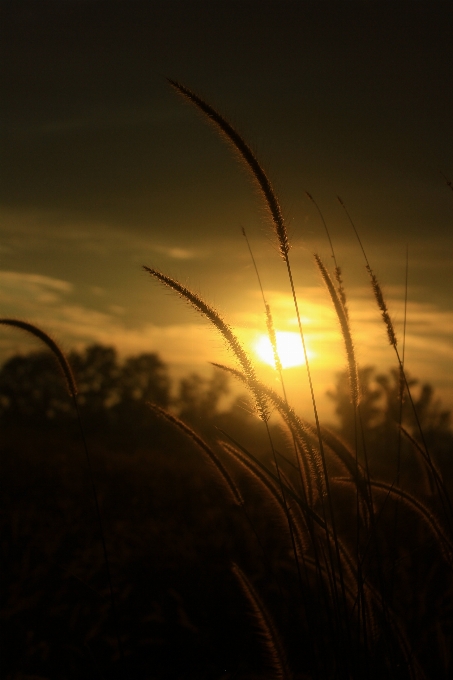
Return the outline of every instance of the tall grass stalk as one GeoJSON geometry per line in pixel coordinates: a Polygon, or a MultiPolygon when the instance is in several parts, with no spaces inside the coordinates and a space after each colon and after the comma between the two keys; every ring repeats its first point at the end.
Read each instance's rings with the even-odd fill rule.
{"type": "MultiPolygon", "coordinates": [[[[277,343],[277,339],[270,306],[266,299],[261,279],[251,246],[244,227],[242,227],[242,233],[245,239],[256,275],[265,311],[267,332],[273,353],[275,368],[278,374],[286,407],[289,408],[287,395],[283,373],[283,369],[279,354],[277,343]]],[[[296,462],[296,468],[299,472],[300,486],[301,493],[305,503],[312,503],[311,486],[309,482],[309,474],[303,472],[303,458],[301,454],[301,448],[297,441],[296,435],[293,429],[291,422],[287,422],[291,434],[296,462]]],[[[305,551],[297,551],[294,536],[292,536],[299,577],[301,594],[303,598],[303,589],[299,561],[301,561],[306,574],[305,551]]],[[[310,517],[308,515],[309,528],[313,546],[317,558],[318,556],[318,549],[314,532],[310,517]]],[[[292,523],[288,526],[293,533],[292,523]]],[[[318,578],[321,585],[322,585],[322,579],[318,578]]],[[[307,606],[306,600],[303,606],[307,606]]]]}
{"type": "MultiPolygon", "coordinates": [[[[407,313],[409,256],[408,245],[406,248],[405,285],[404,307],[403,318],[403,330],[402,353],[401,359],[402,363],[402,368],[399,372],[399,406],[397,440],[397,454],[395,484],[398,488],[401,484],[401,457],[402,435],[403,411],[405,391],[404,377],[403,375],[405,359],[406,341],[407,313]]],[[[392,600],[395,578],[396,559],[398,536],[398,520],[399,502],[396,500],[394,515],[394,527],[393,532],[394,550],[395,556],[392,574],[390,590],[390,600],[392,600]]]]}
{"type": "MultiPolygon", "coordinates": [[[[356,526],[357,533],[356,548],[358,579],[358,591],[359,603],[358,607],[359,619],[357,625],[360,632],[360,613],[363,614],[364,637],[367,638],[365,613],[363,609],[364,603],[363,582],[361,566],[362,562],[360,552],[360,499],[358,479],[359,471],[357,436],[357,417],[359,405],[360,394],[357,365],[347,309],[345,305],[346,298],[342,283],[340,270],[336,262],[332,244],[331,245],[337,274],[338,288],[335,287],[326,268],[319,255],[315,254],[314,258],[329,293],[336,312],[345,346],[345,351],[348,363],[350,395],[354,417],[354,428],[356,459],[356,526]]],[[[326,228],[330,243],[330,236],[326,228]]],[[[371,514],[374,512],[371,505],[371,514]]],[[[360,639],[360,633],[356,638],[360,639]]],[[[364,452],[366,457],[365,447],[364,452]]]]}
{"type": "Polygon", "coordinates": [[[0,324],[20,329],[34,336],[44,343],[50,350],[55,358],[64,378],[68,391],[73,403],[85,455],[99,529],[108,584],[113,621],[115,629],[115,634],[123,673],[128,674],[125,665],[125,657],[119,629],[115,598],[103,523],[89,450],[83,426],[77,398],[78,391],[76,381],[72,369],[66,356],[58,344],[50,335],[34,324],[22,320],[10,318],[0,318],[0,324]]]}
{"type": "Polygon", "coordinates": [[[371,267],[358,232],[354,223],[342,199],[338,196],[338,200],[345,212],[356,236],[364,257],[371,284],[375,299],[380,310],[384,324],[385,324],[390,345],[393,347],[396,357],[401,375],[410,401],[413,414],[416,422],[419,435],[425,451],[425,459],[434,479],[438,496],[444,510],[451,531],[453,536],[453,508],[450,497],[443,484],[439,484],[424,433],[418,415],[404,368],[404,364],[397,345],[397,337],[394,328],[382,290],[377,277],[371,267]]]}
{"type": "MultiPolygon", "coordinates": [[[[275,368],[278,374],[286,407],[289,409],[288,399],[283,374],[283,369],[279,354],[275,329],[270,307],[266,299],[261,279],[251,246],[244,227],[242,227],[242,233],[246,241],[250,256],[253,264],[261,294],[265,310],[267,330],[273,353],[275,368]]],[[[300,489],[305,502],[312,503],[312,488],[309,482],[310,476],[307,470],[303,474],[304,460],[301,450],[301,447],[297,440],[291,421],[286,421],[290,431],[297,465],[296,468],[299,472],[300,484],[300,489]]],[[[317,556],[318,550],[313,527],[310,524],[312,543],[317,556]]],[[[302,561],[306,570],[304,553],[297,553],[297,559],[302,561]]],[[[304,591],[301,584],[301,592],[304,591]]],[[[307,521],[311,522],[309,516],[307,521]]]]}
{"type": "MultiPolygon", "coordinates": [[[[360,515],[361,511],[358,479],[359,475],[358,444],[358,408],[360,396],[360,388],[349,320],[349,314],[341,269],[338,263],[330,233],[319,205],[310,192],[306,191],[306,195],[315,207],[324,227],[329,244],[334,265],[335,278],[337,283],[336,290],[326,268],[319,257],[315,253],[315,259],[330,295],[336,311],[344,341],[349,370],[350,395],[353,408],[354,424],[354,436],[355,440],[354,447],[356,454],[356,482],[357,486],[356,493],[356,549],[358,576],[358,590],[361,601],[358,608],[359,613],[364,608],[361,569],[362,560],[360,554],[360,515]]],[[[367,639],[365,616],[363,612],[364,634],[364,639],[367,639]]],[[[365,444],[364,446],[364,455],[366,455],[365,444]]],[[[360,620],[357,624],[360,630],[360,620]]]]}
{"type": "MultiPolygon", "coordinates": [[[[301,318],[289,256],[290,246],[287,229],[278,200],[269,178],[250,147],[243,138],[219,112],[190,89],[173,80],[169,80],[170,84],[183,96],[200,110],[230,142],[251,173],[252,177],[258,186],[271,216],[279,247],[280,253],[285,263],[302,344],[305,363],[317,433],[325,483],[327,491],[327,504],[329,519],[332,525],[334,554],[330,539],[326,535],[329,558],[331,568],[334,572],[338,571],[341,594],[337,589],[337,582],[334,578],[336,610],[336,616],[341,628],[344,624],[346,612],[344,608],[345,592],[338,542],[335,514],[329,487],[329,479],[324,451],[319,418],[301,318]]],[[[344,645],[351,646],[349,627],[342,634],[344,638],[344,645]]],[[[327,510],[323,504],[323,512],[327,520],[327,510]]]]}
{"type": "Polygon", "coordinates": [[[331,255],[335,266],[335,278],[337,282],[338,292],[340,298],[344,309],[344,313],[348,318],[348,310],[344,285],[343,281],[341,268],[338,264],[329,230],[325,221],[324,217],[318,204],[312,195],[306,190],[306,194],[315,207],[323,224],[330,247],[331,251],[331,255]]]}
{"type": "MultiPolygon", "coordinates": [[[[224,453],[261,486],[263,495],[286,520],[297,566],[299,555],[303,571],[298,570],[299,581],[304,588],[315,589],[317,605],[331,610],[325,633],[320,633],[322,616],[316,623],[315,634],[326,635],[324,642],[316,645],[317,655],[330,645],[335,659],[330,670],[319,658],[311,672],[313,677],[360,678],[371,673],[378,649],[384,649],[385,666],[389,677],[399,677],[398,665],[405,665],[408,678],[423,678],[424,674],[416,659],[397,611],[393,609],[385,579],[388,569],[382,542],[382,520],[386,502],[395,504],[393,537],[396,543],[399,505],[430,533],[447,565],[451,564],[451,538],[446,487],[432,460],[421,433],[421,446],[407,434],[428,466],[443,504],[444,516],[443,520],[425,502],[401,487],[400,443],[396,464],[396,478],[389,482],[372,478],[368,457],[362,416],[359,376],[342,275],[327,226],[319,207],[310,193],[306,192],[319,214],[327,235],[335,268],[333,279],[319,256],[315,254],[315,261],[335,308],[344,341],[349,377],[350,392],[355,421],[355,440],[352,449],[320,424],[290,257],[291,244],[279,202],[268,176],[249,145],[221,114],[193,91],[171,79],[172,87],[199,110],[227,140],[249,171],[263,198],[270,215],[280,254],[285,265],[301,338],[314,417],[314,426],[299,417],[288,403],[272,315],[247,235],[242,229],[256,274],[266,317],[266,323],[283,396],[261,383],[257,378],[250,360],[227,325],[213,308],[180,284],[154,269],[144,267],[154,277],[177,292],[213,323],[222,334],[239,362],[239,369],[214,364],[233,375],[251,390],[259,413],[269,433],[270,407],[277,410],[292,437],[299,480],[295,485],[293,464],[281,456],[281,469],[270,437],[275,472],[228,434],[222,433],[230,441],[221,443],[224,453]],[[354,547],[351,552],[351,535],[347,541],[338,529],[339,494],[355,495],[354,547]],[[343,472],[332,476],[331,465],[343,472]],[[363,462],[359,461],[359,442],[363,452],[363,462]]],[[[389,342],[396,353],[404,387],[400,389],[399,437],[406,433],[402,425],[403,391],[412,399],[404,369],[404,354],[400,357],[396,334],[381,286],[371,267],[357,231],[343,202],[339,200],[352,225],[362,250],[373,293],[385,325],[389,342]]],[[[251,585],[240,574],[239,579],[253,609],[261,611],[251,585]]],[[[394,572],[391,578],[391,589],[397,586],[394,572]]],[[[406,303],[407,309],[407,272],[406,268],[406,303]]],[[[393,550],[393,566],[397,553],[393,550]]]]}
{"type": "Polygon", "coordinates": [[[286,657],[286,653],[278,632],[264,604],[251,583],[244,573],[237,564],[233,563],[232,570],[238,581],[245,596],[248,601],[267,653],[267,668],[270,676],[276,680],[291,680],[293,676],[288,664],[286,657]]]}

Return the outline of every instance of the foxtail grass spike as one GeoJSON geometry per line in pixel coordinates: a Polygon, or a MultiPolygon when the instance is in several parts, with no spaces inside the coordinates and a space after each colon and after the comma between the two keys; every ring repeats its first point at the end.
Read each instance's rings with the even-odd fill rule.
{"type": "Polygon", "coordinates": [[[345,346],[349,369],[349,373],[351,396],[354,407],[358,404],[360,399],[358,374],[353,341],[348,318],[341,300],[326,268],[319,255],[315,254],[314,257],[330,295],[335,308],[340,325],[345,346]]]}
{"type": "Polygon", "coordinates": [[[215,326],[220,332],[235,355],[241,365],[244,372],[247,377],[248,383],[254,395],[259,415],[263,421],[267,422],[269,415],[267,405],[262,395],[257,388],[257,380],[254,368],[248,356],[229,326],[220,316],[216,310],[211,307],[197,294],[193,292],[175,280],[163,274],[157,270],[145,266],[142,268],[159,281],[175,291],[184,299],[191,304],[215,326]]]}
{"type": "Polygon", "coordinates": [[[385,300],[380,285],[376,276],[371,267],[361,240],[357,230],[353,221],[342,199],[338,196],[337,196],[339,203],[343,208],[347,216],[356,236],[364,257],[366,265],[366,268],[369,274],[374,295],[377,303],[382,315],[383,320],[387,330],[387,333],[390,344],[396,349],[397,345],[397,339],[392,320],[391,320],[385,300]]]}
{"type": "Polygon", "coordinates": [[[232,570],[248,602],[267,654],[267,670],[266,677],[270,679],[281,680],[291,680],[293,676],[289,668],[282,642],[271,616],[249,580],[237,564],[233,563],[232,570]]]}
{"type": "Polygon", "coordinates": [[[269,304],[266,301],[265,305],[266,317],[266,322],[268,333],[269,338],[272,347],[275,366],[276,370],[277,370],[284,389],[283,376],[283,369],[280,358],[278,350],[275,328],[274,327],[273,320],[269,304]]]}
{"type": "Polygon", "coordinates": [[[178,92],[205,114],[208,118],[225,136],[237,151],[251,172],[263,195],[271,215],[279,244],[281,255],[286,258],[290,247],[287,230],[278,200],[270,181],[252,150],[242,137],[220,113],[190,89],[171,79],[167,80],[174,88],[178,92]]]}
{"type": "Polygon", "coordinates": [[[189,426],[174,415],[156,404],[147,401],[148,406],[158,415],[166,420],[179,429],[191,439],[208,457],[214,465],[225,483],[231,495],[237,504],[241,506],[245,503],[239,490],[221,461],[208,444],[189,426]]]}
{"type": "Polygon", "coordinates": [[[391,319],[380,285],[376,276],[369,265],[367,264],[366,268],[369,273],[372,287],[376,301],[381,312],[384,323],[386,327],[389,342],[395,349],[397,345],[397,339],[392,320],[391,319]]]}

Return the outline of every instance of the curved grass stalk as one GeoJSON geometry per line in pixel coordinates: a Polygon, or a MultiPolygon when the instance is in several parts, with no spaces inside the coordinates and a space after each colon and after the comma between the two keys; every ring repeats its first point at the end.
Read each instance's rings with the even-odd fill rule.
{"type": "Polygon", "coordinates": [[[81,436],[88,468],[88,472],[92,489],[93,497],[99,528],[105,566],[109,590],[111,607],[115,626],[116,639],[122,664],[124,667],[125,659],[124,652],[118,627],[118,621],[109,560],[107,550],[100,507],[91,463],[91,459],[82,423],[77,397],[77,385],[70,365],[64,353],[59,346],[56,341],[52,339],[50,335],[35,325],[18,319],[10,318],[0,318],[0,324],[6,325],[17,328],[31,334],[43,342],[50,350],[57,361],[58,365],[62,372],[69,394],[72,399],[75,410],[81,436]]]}
{"type": "MultiPolygon", "coordinates": [[[[289,487],[283,484],[284,492],[288,496],[300,506],[305,515],[309,517],[320,527],[325,531],[328,529],[323,518],[296,493],[289,487]]],[[[280,482],[278,476],[273,473],[268,467],[226,432],[219,427],[219,431],[229,439],[235,447],[243,453],[260,469],[279,486],[280,482]]]]}
{"type": "Polygon", "coordinates": [[[329,447],[329,451],[334,454],[336,458],[340,461],[350,474],[356,484],[358,484],[361,492],[365,500],[369,503],[369,496],[367,492],[367,481],[366,472],[362,465],[356,465],[356,460],[354,454],[345,442],[340,439],[336,434],[327,428],[323,426],[322,433],[325,444],[329,447]],[[357,475],[357,469],[359,474],[357,475]]]}
{"type": "MultiPolygon", "coordinates": [[[[307,507],[305,501],[300,504],[296,501],[294,506],[282,497],[280,486],[276,477],[264,466],[259,464],[257,460],[245,449],[236,443],[234,445],[220,440],[219,444],[228,455],[234,458],[249,475],[264,488],[266,497],[278,508],[279,515],[286,520],[289,516],[292,527],[290,534],[291,542],[298,555],[298,559],[303,566],[306,585],[309,581],[306,561],[309,549],[308,537],[311,541],[315,556],[315,563],[320,564],[318,547],[312,519],[306,511],[307,507]]],[[[312,644],[316,646],[318,642],[313,634],[313,626],[318,625],[318,609],[313,607],[307,599],[304,589],[300,589],[304,614],[311,617],[307,621],[308,634],[311,639],[312,644]]],[[[280,471],[280,477],[289,495],[295,500],[298,495],[284,474],[280,471]]],[[[328,603],[328,598],[326,590],[326,585],[321,576],[321,572],[318,568],[316,575],[325,602],[328,603]]],[[[330,566],[326,563],[326,572],[330,566]]]]}
{"type": "Polygon", "coordinates": [[[266,667],[266,677],[278,680],[291,680],[293,676],[290,670],[283,645],[274,622],[267,609],[249,580],[237,564],[233,563],[232,570],[248,602],[266,651],[267,660],[266,667]]]}
{"type": "MultiPolygon", "coordinates": [[[[306,485],[308,501],[312,505],[318,500],[322,500],[325,493],[323,486],[323,479],[321,463],[319,453],[309,437],[305,426],[291,407],[271,388],[258,381],[257,385],[266,397],[277,409],[295,438],[297,446],[296,451],[298,458],[298,469],[304,471],[304,480],[306,485]],[[313,492],[314,487],[318,490],[318,495],[315,499],[313,492]]],[[[212,361],[214,366],[230,373],[247,385],[247,379],[245,375],[237,370],[212,361]]]]}
{"type": "Polygon", "coordinates": [[[281,585],[269,562],[264,546],[252,520],[247,510],[246,504],[238,487],[225,467],[220,459],[208,444],[190,427],[170,412],[155,404],[147,401],[147,404],[156,414],[169,422],[175,427],[181,431],[198,446],[213,464],[219,475],[228,494],[235,504],[241,508],[262,552],[264,563],[269,573],[275,580],[281,593],[281,585]]]}
{"type": "MultiPolygon", "coordinates": [[[[371,480],[371,484],[373,488],[389,497],[394,497],[394,499],[400,501],[403,506],[415,513],[418,517],[430,531],[435,538],[447,563],[452,567],[453,547],[453,543],[442,529],[439,518],[435,517],[426,505],[409,493],[393,485],[375,480],[371,480]]],[[[338,477],[333,480],[335,484],[350,486],[355,483],[349,478],[338,477]]]]}
{"type": "Polygon", "coordinates": [[[148,401],[147,405],[159,416],[166,420],[179,429],[197,445],[207,456],[219,473],[229,494],[235,503],[239,506],[244,506],[244,501],[240,492],[233,480],[221,461],[209,445],[190,427],[185,423],[165,409],[148,401]]]}
{"type": "MultiPolygon", "coordinates": [[[[307,506],[297,493],[295,493],[291,486],[284,485],[285,492],[300,508],[305,519],[309,518],[313,521],[315,525],[322,529],[330,542],[334,540],[332,529],[326,525],[317,512],[307,506]]],[[[278,489],[279,481],[277,476],[252,454],[226,433],[222,430],[219,430],[232,441],[234,448],[226,447],[226,452],[236,455],[235,449],[240,451],[251,461],[253,469],[257,468],[262,471],[267,478],[274,482],[274,489],[278,489]]],[[[339,543],[339,550],[342,561],[342,569],[353,589],[357,583],[357,573],[356,568],[347,548],[340,540],[339,543]]],[[[332,579],[336,578],[339,585],[339,573],[330,571],[330,562],[325,557],[326,571],[329,575],[329,578],[332,585],[331,595],[335,610],[336,607],[336,590],[332,579]]],[[[309,522],[306,527],[310,527],[309,522]]],[[[350,614],[347,615],[349,620],[350,614]]]]}
{"type": "Polygon", "coordinates": [[[77,394],[77,385],[70,365],[66,357],[61,349],[55,341],[44,331],[35,325],[25,321],[13,318],[0,318],[0,324],[6,325],[20,329],[33,335],[43,342],[49,348],[56,359],[57,363],[63,374],[68,391],[70,396],[74,399],[77,394]]]}
{"type": "Polygon", "coordinates": [[[187,288],[177,281],[153,268],[145,266],[142,268],[162,283],[176,292],[185,300],[191,304],[215,326],[220,332],[238,360],[247,379],[247,383],[252,391],[254,396],[258,412],[263,421],[267,422],[269,415],[268,407],[260,391],[257,387],[257,380],[254,368],[248,356],[230,327],[221,317],[217,311],[209,305],[198,295],[187,288]]]}
{"type": "Polygon", "coordinates": [[[241,136],[221,114],[190,89],[171,79],[167,81],[173,86],[175,90],[204,113],[207,117],[232,145],[246,165],[260,190],[271,215],[278,239],[281,255],[285,258],[289,251],[290,246],[286,227],[279,202],[267,175],[250,147],[241,136]]]}
{"type": "MultiPolygon", "coordinates": [[[[280,483],[283,500],[286,505],[285,490],[280,478],[280,471],[268,423],[269,413],[266,400],[261,390],[252,364],[247,354],[231,329],[214,309],[207,304],[201,297],[173,279],[154,269],[144,266],[144,269],[158,280],[177,292],[181,297],[190,303],[210,321],[221,333],[241,365],[246,376],[248,385],[254,396],[258,412],[264,424],[271,449],[280,483]]],[[[302,590],[302,580],[297,552],[292,533],[292,525],[288,514],[287,521],[293,544],[294,558],[298,573],[300,586],[302,590]]]]}
{"type": "MultiPolygon", "coordinates": [[[[425,450],[402,425],[400,428],[402,432],[415,449],[420,455],[428,467],[434,481],[435,485],[441,488],[445,496],[448,496],[448,491],[445,486],[445,484],[438,469],[432,460],[428,456],[425,450]]],[[[428,484],[431,488],[431,485],[428,481],[428,484]]]]}
{"type": "MultiPolygon", "coordinates": [[[[247,455],[234,445],[224,441],[218,441],[220,447],[231,457],[264,489],[264,494],[273,504],[277,508],[282,519],[286,519],[286,514],[285,507],[278,484],[274,479],[261,468],[256,465],[249,455],[247,455]]],[[[308,545],[305,535],[307,532],[307,528],[306,524],[302,525],[295,516],[290,504],[287,504],[289,513],[294,530],[294,535],[299,553],[304,556],[308,550],[308,545]]],[[[291,489],[295,496],[296,492],[282,475],[283,481],[288,489],[291,489]]]]}
{"type": "Polygon", "coordinates": [[[430,530],[442,547],[441,551],[445,559],[452,569],[453,547],[453,542],[443,530],[442,525],[438,517],[435,517],[428,507],[415,497],[402,489],[393,486],[383,482],[372,480],[372,487],[397,498],[403,506],[413,511],[424,523],[430,530]]]}

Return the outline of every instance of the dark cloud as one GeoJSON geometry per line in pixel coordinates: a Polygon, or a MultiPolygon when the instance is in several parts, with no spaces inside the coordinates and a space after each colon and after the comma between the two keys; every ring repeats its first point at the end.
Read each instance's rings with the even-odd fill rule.
{"type": "Polygon", "coordinates": [[[215,182],[210,166],[217,164],[217,182],[229,176],[216,156],[209,162],[213,152],[198,120],[183,109],[166,87],[164,75],[180,78],[220,106],[278,168],[283,184],[291,184],[304,167],[315,183],[319,174],[327,185],[350,172],[352,182],[365,171],[373,182],[386,174],[390,184],[405,172],[408,181],[424,171],[427,177],[439,169],[450,172],[449,144],[453,98],[451,80],[453,9],[444,3],[290,2],[191,2],[43,1],[38,3],[19,0],[2,4],[4,81],[2,113],[4,120],[3,155],[8,171],[3,173],[2,204],[76,211],[138,223],[161,211],[157,196],[175,200],[171,181],[180,182],[183,199],[191,191],[183,177],[215,182]],[[195,176],[189,158],[202,158],[195,176]]]}

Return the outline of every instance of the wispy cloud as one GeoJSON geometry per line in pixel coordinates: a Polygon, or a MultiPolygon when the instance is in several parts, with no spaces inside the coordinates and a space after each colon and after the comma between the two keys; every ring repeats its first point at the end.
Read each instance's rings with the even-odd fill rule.
{"type": "MultiPolygon", "coordinates": [[[[217,358],[222,346],[215,333],[201,319],[199,324],[174,324],[162,326],[151,324],[130,325],[124,317],[126,311],[124,307],[112,304],[101,296],[106,308],[99,310],[78,302],[74,297],[77,292],[72,284],[66,281],[37,274],[0,271],[0,316],[23,318],[38,325],[51,334],[68,349],[94,343],[116,346],[122,355],[153,351],[159,352],[166,362],[200,365],[217,358]]],[[[37,349],[37,340],[16,330],[2,327],[0,338],[0,360],[18,351],[25,352],[37,349]]],[[[99,291],[95,290],[95,300],[99,302],[99,291]]]]}
{"type": "Polygon", "coordinates": [[[32,210],[12,210],[0,207],[2,242],[0,252],[6,253],[19,252],[28,257],[34,253],[54,251],[60,254],[70,251],[74,255],[88,253],[92,255],[104,257],[108,255],[118,254],[140,260],[144,257],[157,255],[174,260],[189,260],[205,258],[210,254],[210,248],[205,246],[187,246],[179,239],[178,244],[166,241],[165,235],[157,237],[152,228],[148,234],[102,222],[80,220],[75,217],[69,218],[60,214],[56,211],[32,210]]]}
{"type": "Polygon", "coordinates": [[[181,260],[186,260],[198,258],[205,256],[206,252],[201,249],[193,249],[160,245],[147,245],[150,250],[163,255],[172,259],[181,260]]]}
{"type": "Polygon", "coordinates": [[[67,281],[32,273],[25,273],[9,271],[0,271],[0,302],[3,306],[17,303],[19,301],[33,301],[42,304],[51,304],[56,303],[61,300],[61,294],[70,293],[73,289],[73,285],[67,281]]]}

